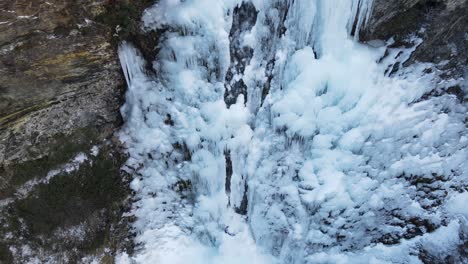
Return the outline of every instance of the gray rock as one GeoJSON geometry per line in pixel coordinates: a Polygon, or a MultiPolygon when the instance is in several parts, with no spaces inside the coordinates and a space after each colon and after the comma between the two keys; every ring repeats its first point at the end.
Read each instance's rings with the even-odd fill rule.
{"type": "Polygon", "coordinates": [[[406,41],[409,36],[412,35],[422,38],[423,42],[416,50],[407,64],[417,61],[441,64],[440,69],[446,71],[446,78],[458,78],[466,75],[466,66],[468,62],[468,1],[464,0],[398,0],[394,1],[380,0],[375,0],[371,17],[367,29],[361,33],[361,39],[365,41],[375,39],[388,39],[393,36],[396,42],[395,45],[409,45],[406,41]]]}

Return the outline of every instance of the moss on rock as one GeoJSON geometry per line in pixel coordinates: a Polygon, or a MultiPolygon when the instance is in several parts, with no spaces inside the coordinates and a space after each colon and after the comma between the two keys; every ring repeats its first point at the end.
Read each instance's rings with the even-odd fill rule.
{"type": "MultiPolygon", "coordinates": [[[[14,162],[8,165],[0,171],[0,177],[8,181],[8,187],[4,189],[0,187],[0,199],[11,196],[16,189],[27,181],[35,178],[40,179],[46,176],[48,172],[60,165],[68,161],[80,152],[85,152],[89,150],[93,144],[97,144],[101,139],[98,130],[91,128],[82,128],[75,131],[70,135],[59,134],[49,140],[48,151],[42,154],[41,158],[24,162],[14,162]]],[[[28,151],[32,152],[36,151],[32,145],[28,151]]]]}
{"type": "Polygon", "coordinates": [[[12,263],[13,261],[13,257],[10,251],[6,245],[2,243],[0,243],[0,263],[12,263]]]}
{"type": "MultiPolygon", "coordinates": [[[[33,251],[42,250],[50,255],[64,254],[72,263],[85,256],[97,254],[107,248],[114,253],[119,249],[125,248],[131,252],[131,241],[126,239],[130,234],[129,227],[122,219],[123,212],[127,210],[127,198],[130,194],[128,184],[125,180],[120,169],[126,157],[122,156],[114,145],[105,142],[97,156],[87,155],[89,159],[80,165],[79,169],[69,172],[64,171],[52,178],[46,183],[40,183],[23,199],[17,199],[5,209],[6,217],[0,230],[0,234],[5,238],[7,233],[11,234],[10,239],[0,239],[0,257],[6,258],[11,255],[6,245],[18,247],[26,243],[33,251]],[[74,233],[69,230],[79,229],[74,233]]],[[[74,148],[67,149],[73,152],[74,148]]],[[[35,166],[31,165],[31,169],[35,166]]]]}

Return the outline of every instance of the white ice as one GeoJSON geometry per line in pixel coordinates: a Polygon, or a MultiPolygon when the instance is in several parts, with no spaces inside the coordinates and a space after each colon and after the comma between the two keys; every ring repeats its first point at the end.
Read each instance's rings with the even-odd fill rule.
{"type": "Polygon", "coordinates": [[[359,32],[369,20],[372,4],[371,0],[341,0],[251,1],[259,13],[254,27],[243,35],[243,44],[253,49],[253,55],[241,78],[247,86],[247,96],[240,95],[236,104],[227,107],[224,98],[226,72],[230,65],[229,36],[234,8],[243,2],[234,0],[162,0],[144,12],[143,20],[146,30],[167,28],[157,56],[152,63],[156,76],[147,73],[141,55],[130,43],[122,43],[119,54],[129,88],[122,111],[126,124],[120,135],[130,154],[126,169],[135,175],[130,187],[136,192],[132,211],[137,244],[136,255],[121,253],[118,263],[312,263],[420,263],[416,251],[422,248],[442,258],[462,243],[458,236],[466,229],[468,210],[460,201],[467,200],[466,193],[442,194],[467,180],[467,130],[463,121],[466,108],[449,95],[422,100],[424,95],[436,89],[444,89],[459,80],[444,81],[435,73],[424,73],[427,64],[416,64],[390,75],[387,69],[406,60],[414,49],[389,48],[385,45],[365,45],[358,42],[353,24],[359,32]],[[435,231],[423,230],[421,234],[405,239],[404,235],[410,230],[403,224],[418,219],[437,227],[435,231]],[[425,196],[418,181],[433,183],[439,206],[425,196]],[[268,81],[267,66],[269,60],[275,61],[269,92],[262,103],[261,98],[263,84],[268,81]],[[231,164],[230,193],[226,191],[226,153],[230,153],[231,164]],[[399,236],[397,245],[382,244],[384,234],[399,236]],[[237,214],[245,195],[248,199],[247,215],[237,214]],[[277,31],[282,22],[287,30],[281,35],[277,31]]]}

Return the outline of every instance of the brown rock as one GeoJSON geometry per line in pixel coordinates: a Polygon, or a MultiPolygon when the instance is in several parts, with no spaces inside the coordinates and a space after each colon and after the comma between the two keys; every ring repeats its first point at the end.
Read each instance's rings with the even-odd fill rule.
{"type": "Polygon", "coordinates": [[[0,2],[0,79],[0,163],[6,164],[16,161],[23,161],[38,158],[48,153],[47,147],[56,134],[71,134],[75,129],[89,126],[102,127],[103,137],[109,136],[114,128],[120,124],[119,108],[122,102],[123,82],[115,52],[111,44],[111,29],[92,20],[104,10],[103,2],[87,0],[73,1],[18,0],[0,2]],[[40,151],[28,151],[32,146],[40,151]]]}
{"type": "MultiPolygon", "coordinates": [[[[99,255],[109,257],[132,242],[126,237],[131,235],[125,222],[121,217],[126,208],[129,189],[120,170],[125,158],[120,147],[108,140],[122,123],[119,109],[122,104],[125,86],[117,56],[116,43],[120,36],[115,36],[115,23],[119,23],[105,0],[80,0],[74,1],[52,0],[14,0],[0,2],[0,263],[24,263],[29,260],[9,251],[27,244],[31,249],[32,255],[44,259],[51,256],[59,260],[65,258],[72,263],[82,257],[99,255]],[[80,152],[85,153],[89,159],[78,169],[70,173],[62,172],[48,181],[41,182],[49,172],[69,162],[80,152]],[[18,196],[18,189],[34,181],[40,182],[23,196],[18,196]],[[77,227],[86,231],[86,239],[65,234],[77,227]],[[94,145],[102,146],[99,156],[92,156],[89,149],[94,145]],[[111,249],[104,254],[103,249],[111,249]]],[[[120,14],[130,21],[126,28],[128,32],[137,25],[136,18],[120,14]]],[[[128,6],[119,6],[122,11],[129,10],[128,6]]]]}

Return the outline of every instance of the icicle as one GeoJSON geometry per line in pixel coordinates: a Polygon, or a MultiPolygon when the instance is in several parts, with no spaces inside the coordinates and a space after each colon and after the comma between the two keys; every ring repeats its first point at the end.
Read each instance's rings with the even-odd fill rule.
{"type": "Polygon", "coordinates": [[[124,42],[119,45],[118,54],[120,61],[128,87],[132,87],[132,82],[137,76],[141,76],[143,74],[144,62],[139,55],[137,50],[130,44],[126,42],[124,42]]]}
{"type": "Polygon", "coordinates": [[[352,10],[352,14],[348,23],[348,29],[349,33],[354,33],[354,39],[359,41],[359,34],[362,29],[366,27],[372,13],[373,0],[353,0],[352,10]],[[354,30],[354,32],[350,31],[354,30]]]}

